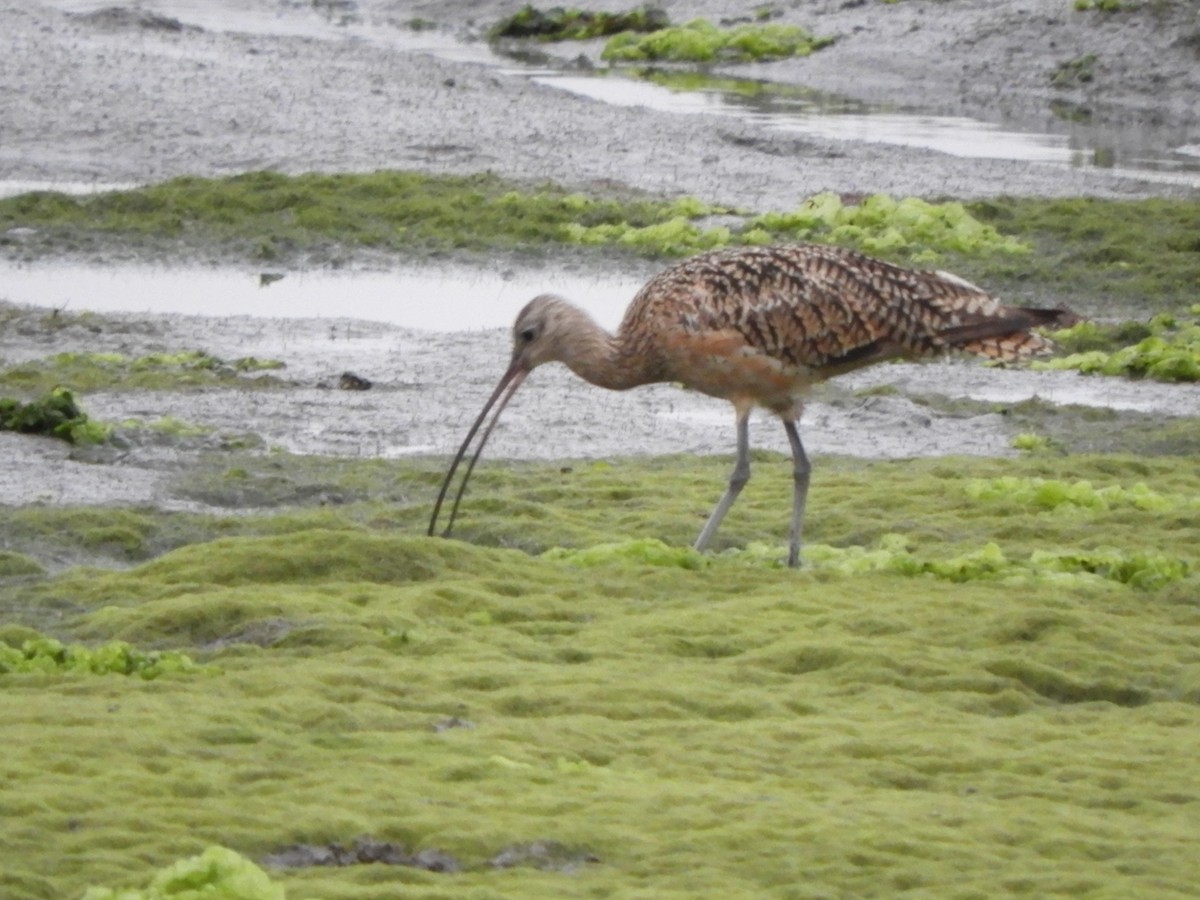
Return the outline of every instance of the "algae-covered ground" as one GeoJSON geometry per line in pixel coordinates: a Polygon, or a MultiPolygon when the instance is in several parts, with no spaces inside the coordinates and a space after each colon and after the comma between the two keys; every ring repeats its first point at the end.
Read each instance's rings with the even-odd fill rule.
{"type": "MultiPolygon", "coordinates": [[[[375,322],[98,314],[94,311],[0,305],[0,897],[9,900],[148,900],[171,873],[226,900],[429,897],[1195,897],[1200,731],[1200,387],[1196,386],[1200,211],[1194,189],[1108,168],[960,158],[919,149],[786,135],[760,123],[606,106],[478,61],[470,44],[434,56],[413,47],[431,33],[445,47],[518,11],[512,2],[167,3],[98,9],[58,0],[0,8],[2,179],[122,188],[90,195],[22,189],[0,203],[0,254],[13,261],[212,262],[280,273],[449,259],[499,273],[562,257],[583,271],[642,275],[683,254],[721,243],[835,239],[908,264],[945,266],[1022,304],[1068,304],[1093,320],[1061,338],[1065,356],[1096,374],[939,364],[877,367],[818,391],[802,423],[814,464],[802,570],[782,568],[791,484],[783,430],[755,419],[752,479],[705,557],[688,549],[729,475],[732,428],[728,408],[669,386],[613,395],[549,369],[532,377],[497,431],[448,540],[424,534],[447,460],[506,362],[502,331],[433,335],[375,322]],[[347,369],[375,383],[371,390],[335,390],[347,369]]],[[[1195,142],[1196,24],[1187,0],[1030,12],[1024,0],[800,2],[753,13],[836,41],[810,55],[702,74],[844,90],[862,98],[1030,128],[1049,115],[1151,124],[1186,152],[1195,142]]],[[[730,21],[728,4],[670,0],[670,21],[730,21]]],[[[583,68],[602,51],[595,38],[567,50],[583,68]]]]}
{"type": "Polygon", "coordinates": [[[1200,734],[1199,577],[1193,550],[1200,538],[1200,476],[1181,460],[1110,456],[866,464],[825,459],[812,493],[807,570],[780,569],[788,465],[768,453],[722,535],[722,554],[702,559],[686,549],[724,471],[722,459],[487,466],[461,520],[463,542],[421,534],[440,467],[434,460],[393,466],[412,494],[406,506],[366,501],[259,524],[212,519],[208,533],[237,535],[193,542],[132,569],[9,578],[0,594],[10,644],[50,631],[64,641],[184,652],[197,668],[145,677],[70,671],[0,675],[5,748],[1,802],[7,826],[0,889],[8,897],[76,897],[87,885],[143,886],[157,869],[216,844],[266,863],[290,849],[383,841],[457,871],[377,864],[268,870],[290,897],[891,896],[908,890],[939,896],[1190,896],[1200,872],[1193,848],[1200,784],[1192,758],[1200,734]]]}

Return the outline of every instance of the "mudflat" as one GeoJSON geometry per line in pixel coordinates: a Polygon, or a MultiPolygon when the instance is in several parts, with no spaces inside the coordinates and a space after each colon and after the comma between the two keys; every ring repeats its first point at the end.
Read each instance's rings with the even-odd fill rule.
{"type": "MultiPolygon", "coordinates": [[[[250,0],[238,3],[28,3],[0,8],[0,180],[20,184],[141,184],[184,174],[216,176],[263,168],[292,173],[400,168],[439,173],[493,172],[520,180],[549,179],[587,191],[635,189],[763,210],[790,208],[817,191],[971,198],[1001,195],[1126,197],[1191,196],[1195,189],[1110,169],[959,157],[917,148],[789,134],[752,120],[621,107],[591,100],[506,70],[478,40],[488,25],[520,7],[512,2],[305,4],[250,0]]],[[[976,0],[849,3],[819,0],[780,7],[777,19],[838,40],[809,58],[722,68],[732,77],[767,78],[881,103],[1032,128],[1055,109],[1085,110],[1092,121],[1166,129],[1184,145],[1197,138],[1200,21],[1192,3],[1158,3],[1152,14],[1106,14],[1065,3],[976,0]],[[1063,66],[1091,57],[1087,78],[1055,79],[1063,66]]],[[[0,338],[0,355],[11,364],[62,351],[115,352],[135,357],[172,348],[204,348],[221,357],[256,355],[284,361],[286,387],[271,391],[100,391],[85,398],[89,413],[109,421],[179,419],[223,433],[258,434],[265,444],[304,453],[393,456],[451,451],[506,362],[508,337],[496,330],[442,334],[329,318],[310,321],[206,317],[200,307],[194,316],[121,316],[45,322],[37,311],[13,311],[0,338]],[[358,394],[328,389],[345,369],[372,380],[376,389],[358,394]]],[[[560,371],[543,371],[509,412],[491,454],[547,458],[670,452],[730,452],[733,421],[726,405],[661,386],[618,395],[592,389],[560,371]]],[[[914,403],[907,393],[937,392],[946,380],[939,370],[889,366],[818,395],[804,422],[811,449],[879,457],[1010,453],[1013,425],[995,412],[949,413],[914,403]],[[902,385],[900,392],[860,398],[853,392],[882,382],[902,385]]],[[[197,441],[81,457],[56,443],[8,436],[3,502],[179,502],[160,473],[187,468],[197,441]]],[[[1195,415],[1200,403],[1195,388],[1173,387],[1166,401],[1154,386],[1087,383],[1068,373],[1000,372],[957,366],[954,390],[977,398],[1019,401],[1032,396],[1133,410],[1195,415]]],[[[543,45],[550,64],[596,65],[601,42],[543,45]]],[[[719,4],[665,3],[672,20],[736,18],[742,11],[719,4]]],[[[571,264],[644,277],[654,267],[640,259],[571,264]]],[[[99,247],[91,262],[145,261],[145,248],[99,247]]],[[[755,428],[755,445],[785,451],[782,430],[767,420],[755,428]]],[[[511,259],[474,259],[471,266],[510,267],[511,259]]],[[[10,236],[0,252],[18,255],[22,238],[10,236]]],[[[370,259],[371,266],[404,266],[403,260],[370,259]]]]}

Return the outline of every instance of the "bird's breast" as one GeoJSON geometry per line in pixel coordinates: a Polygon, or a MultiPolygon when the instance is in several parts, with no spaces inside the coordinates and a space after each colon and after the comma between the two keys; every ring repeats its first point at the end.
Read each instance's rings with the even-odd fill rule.
{"type": "Polygon", "coordinates": [[[799,398],[810,385],[823,379],[810,368],[794,364],[750,345],[742,334],[734,330],[694,334],[682,332],[667,335],[663,347],[668,379],[709,395],[737,402],[746,401],[780,412],[792,409],[799,398]]]}

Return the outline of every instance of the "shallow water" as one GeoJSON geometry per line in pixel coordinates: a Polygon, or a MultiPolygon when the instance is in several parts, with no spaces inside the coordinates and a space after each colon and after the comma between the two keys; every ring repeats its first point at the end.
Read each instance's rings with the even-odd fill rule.
{"type": "Polygon", "coordinates": [[[9,180],[0,182],[0,197],[9,197],[32,192],[50,191],[78,195],[101,193],[109,191],[120,191],[136,189],[139,185],[131,182],[69,181],[42,181],[9,180]]]}
{"type": "MultiPolygon", "coordinates": [[[[626,276],[607,278],[548,268],[494,273],[470,269],[411,268],[388,271],[317,271],[288,274],[221,268],[54,263],[22,265],[0,260],[0,299],[35,308],[82,312],[186,315],[205,317],[218,332],[234,317],[259,320],[248,332],[282,330],[279,345],[247,346],[245,334],[223,353],[287,358],[294,378],[307,371],[300,359],[310,357],[321,374],[330,368],[363,369],[375,379],[392,364],[375,356],[394,344],[394,336],[376,348],[365,347],[359,334],[348,357],[336,356],[329,335],[351,319],[420,331],[463,335],[509,327],[521,307],[537,293],[558,292],[584,307],[605,329],[614,330],[641,283],[626,276]],[[301,332],[312,334],[312,346],[299,344],[301,332]],[[328,321],[325,330],[303,320],[328,321]]],[[[948,395],[1003,404],[1038,398],[1049,403],[1183,416],[1200,416],[1200,385],[1085,377],[1075,373],[980,367],[970,362],[952,365],[897,364],[878,366],[837,379],[837,384],[853,392],[889,385],[912,396],[948,395]]],[[[688,403],[672,398],[667,418],[690,422],[700,434],[729,424],[726,404],[688,403]]],[[[928,428],[919,451],[907,439],[898,445],[903,452],[953,452],[971,443],[962,421],[939,439],[928,428]]],[[[876,423],[876,432],[897,427],[916,413],[906,407],[903,411],[883,410],[888,424],[876,423]]],[[[218,337],[196,335],[191,343],[221,348],[218,337]]],[[[847,426],[839,413],[829,433],[843,433],[847,426]]],[[[489,338],[486,344],[500,354],[508,342],[489,338]]],[[[820,434],[822,422],[810,415],[806,421],[820,434]]],[[[984,437],[979,445],[996,449],[992,437],[984,437]]],[[[863,418],[863,409],[848,411],[850,418],[863,418]]],[[[656,418],[646,426],[649,434],[658,428],[656,418]]],[[[496,375],[503,367],[500,355],[494,361],[496,375]]],[[[874,448],[867,455],[893,455],[874,448]]],[[[470,355],[472,368],[478,367],[478,357],[470,355]]]]}
{"type": "Polygon", "coordinates": [[[722,115],[754,121],[773,129],[831,139],[889,144],[927,149],[959,157],[1053,163],[1074,167],[1093,167],[1169,183],[1200,186],[1200,156],[1194,147],[1184,143],[1184,135],[1167,135],[1142,127],[1121,130],[1068,123],[1048,115],[1042,132],[1021,131],[969,117],[933,115],[919,112],[890,110],[818,92],[793,89],[785,93],[769,83],[754,84],[762,90],[749,95],[717,86],[695,90],[679,90],[629,78],[545,73],[533,76],[534,81],[617,106],[637,106],[670,113],[722,115]]]}
{"type": "Polygon", "coordinates": [[[278,318],[355,318],[432,331],[465,331],[509,326],[522,306],[538,293],[553,292],[566,296],[590,312],[605,327],[613,329],[639,286],[637,281],[546,271],[494,274],[470,270],[413,269],[384,272],[340,272],[318,271],[282,275],[225,268],[91,265],[64,263],[19,265],[0,260],[0,298],[23,305],[78,311],[191,314],[219,317],[238,315],[278,318]]]}

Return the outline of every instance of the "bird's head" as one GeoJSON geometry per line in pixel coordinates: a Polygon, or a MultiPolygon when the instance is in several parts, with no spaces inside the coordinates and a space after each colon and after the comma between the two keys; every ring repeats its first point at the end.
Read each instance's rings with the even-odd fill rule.
{"type": "Polygon", "coordinates": [[[542,294],[530,301],[518,314],[512,329],[513,349],[511,368],[527,371],[548,362],[563,361],[567,358],[565,342],[575,331],[571,325],[584,314],[563,298],[550,294],[542,294]]]}

